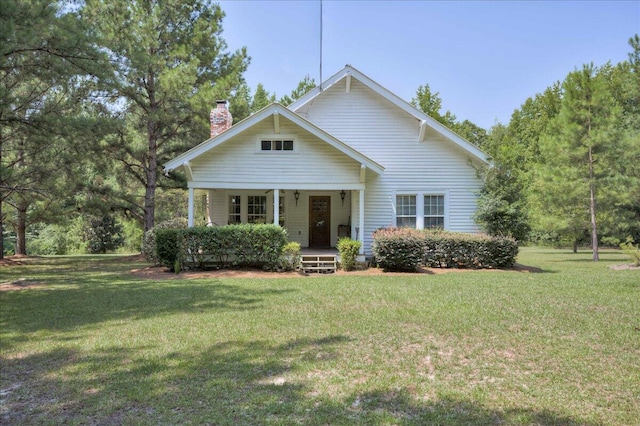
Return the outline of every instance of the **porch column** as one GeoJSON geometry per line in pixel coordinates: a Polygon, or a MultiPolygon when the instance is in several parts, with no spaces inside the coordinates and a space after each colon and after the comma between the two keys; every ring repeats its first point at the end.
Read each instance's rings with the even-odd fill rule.
{"type": "Polygon", "coordinates": [[[273,224],[275,225],[279,225],[279,189],[274,189],[273,192],[273,200],[274,204],[273,209],[273,224]]]}
{"type": "Polygon", "coordinates": [[[364,234],[364,213],[365,215],[364,203],[365,197],[364,199],[365,192],[362,188],[359,192],[359,232],[358,239],[361,243],[361,248],[360,246],[359,254],[364,255],[364,240],[363,236],[364,234]]]}
{"type": "Polygon", "coordinates": [[[194,202],[194,188],[189,188],[188,191],[188,227],[193,227],[194,225],[194,213],[195,209],[194,202]]]}
{"type": "Polygon", "coordinates": [[[214,190],[210,189],[209,191],[208,189],[207,200],[207,226],[213,226],[214,201],[213,199],[214,197],[214,190]]]}

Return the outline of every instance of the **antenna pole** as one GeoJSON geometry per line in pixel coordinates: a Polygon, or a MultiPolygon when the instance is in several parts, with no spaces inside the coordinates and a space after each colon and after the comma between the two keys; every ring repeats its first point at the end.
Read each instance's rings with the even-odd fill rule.
{"type": "Polygon", "coordinates": [[[322,85],[323,81],[322,72],[323,47],[323,5],[322,0],[320,0],[320,68],[319,66],[320,76],[319,91],[322,92],[322,85]]]}

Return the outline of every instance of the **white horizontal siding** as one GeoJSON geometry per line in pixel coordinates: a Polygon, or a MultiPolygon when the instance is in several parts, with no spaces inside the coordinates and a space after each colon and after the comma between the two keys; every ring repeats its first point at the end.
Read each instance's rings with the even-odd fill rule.
{"type": "Polygon", "coordinates": [[[476,194],[482,185],[470,163],[468,154],[454,144],[447,141],[433,131],[427,131],[424,142],[418,142],[419,128],[418,120],[398,108],[356,80],[352,78],[350,92],[346,93],[344,80],[331,87],[297,112],[326,131],[385,167],[384,173],[380,177],[368,171],[365,194],[365,252],[370,254],[371,234],[378,228],[394,224],[394,194],[416,192],[446,193],[448,205],[448,230],[477,233],[478,229],[472,218],[476,208],[476,194]]]}
{"type": "Polygon", "coordinates": [[[295,135],[295,152],[277,151],[261,152],[258,143],[260,136],[273,135],[273,120],[269,118],[260,123],[193,160],[191,166],[194,186],[215,188],[221,184],[250,187],[263,186],[270,188],[297,185],[302,188],[306,184],[341,185],[359,185],[360,164],[328,144],[281,117],[280,122],[280,135],[295,135]]]}

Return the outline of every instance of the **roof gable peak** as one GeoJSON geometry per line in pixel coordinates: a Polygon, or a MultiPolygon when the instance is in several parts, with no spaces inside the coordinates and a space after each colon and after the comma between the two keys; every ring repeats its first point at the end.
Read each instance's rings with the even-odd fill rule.
{"type": "Polygon", "coordinates": [[[349,85],[350,79],[354,78],[367,87],[390,102],[419,121],[419,131],[422,136],[425,124],[445,137],[477,159],[485,163],[489,162],[488,157],[483,151],[447,127],[423,112],[370,78],[360,71],[348,63],[344,68],[339,71],[287,107],[292,111],[297,112],[304,106],[343,79],[347,77],[347,85],[349,85]]]}

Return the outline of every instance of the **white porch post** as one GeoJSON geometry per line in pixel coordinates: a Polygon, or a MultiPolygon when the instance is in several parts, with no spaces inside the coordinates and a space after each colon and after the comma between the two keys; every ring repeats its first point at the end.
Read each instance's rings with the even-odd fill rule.
{"type": "Polygon", "coordinates": [[[364,224],[365,226],[364,217],[364,201],[365,189],[360,189],[359,192],[359,232],[358,239],[361,243],[361,248],[360,246],[359,254],[364,255],[364,224]]]}
{"type": "Polygon", "coordinates": [[[279,225],[279,189],[274,189],[273,192],[273,204],[274,202],[273,209],[274,214],[273,220],[273,224],[275,225],[279,225]]]}
{"type": "Polygon", "coordinates": [[[214,190],[210,189],[209,191],[208,189],[207,200],[207,226],[213,226],[214,201],[213,199],[214,197],[214,190]]]}
{"type": "Polygon", "coordinates": [[[189,188],[188,191],[188,227],[193,227],[194,225],[194,214],[195,210],[194,201],[194,188],[189,188]]]}

